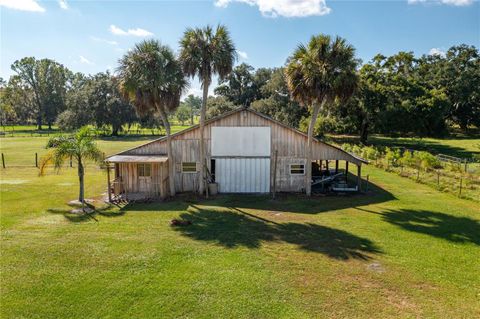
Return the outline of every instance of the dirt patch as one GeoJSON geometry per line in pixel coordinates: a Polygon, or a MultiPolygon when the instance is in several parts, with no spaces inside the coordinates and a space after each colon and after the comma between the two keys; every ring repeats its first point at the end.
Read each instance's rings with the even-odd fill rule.
{"type": "Polygon", "coordinates": [[[367,269],[373,272],[382,273],[386,272],[385,271],[384,267],[378,262],[374,262],[367,265],[367,269]]]}

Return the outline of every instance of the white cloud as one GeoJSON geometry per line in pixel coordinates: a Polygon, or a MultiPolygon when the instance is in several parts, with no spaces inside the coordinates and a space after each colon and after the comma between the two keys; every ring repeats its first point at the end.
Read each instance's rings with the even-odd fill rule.
{"type": "Polygon", "coordinates": [[[59,0],[58,3],[61,9],[66,10],[68,10],[69,7],[66,0],[59,0]]]}
{"type": "Polygon", "coordinates": [[[215,0],[214,4],[218,7],[227,7],[230,3],[235,2],[245,3],[252,6],[258,6],[258,7],[263,16],[272,17],[282,16],[287,17],[295,17],[318,16],[329,14],[331,10],[326,4],[325,0],[215,0]]]}
{"type": "Polygon", "coordinates": [[[473,3],[473,0],[407,0],[409,4],[426,3],[439,4],[443,4],[457,6],[467,6],[473,3]]]}
{"type": "Polygon", "coordinates": [[[79,56],[80,60],[79,62],[83,64],[92,65],[93,65],[93,62],[92,62],[83,56],[79,55],[81,56],[79,56]]]}
{"type": "Polygon", "coordinates": [[[40,6],[36,0],[0,0],[0,7],[2,6],[7,8],[24,11],[39,12],[45,12],[44,8],[40,6]]]}
{"type": "Polygon", "coordinates": [[[141,37],[145,37],[154,35],[153,33],[144,29],[139,28],[133,29],[129,29],[126,31],[114,25],[110,25],[109,29],[112,34],[117,35],[125,36],[129,35],[141,37]]]}
{"type": "Polygon", "coordinates": [[[429,55],[436,55],[440,56],[445,57],[446,53],[446,52],[439,48],[433,48],[429,50],[429,55]]]}
{"type": "Polygon", "coordinates": [[[248,59],[248,55],[247,53],[243,51],[237,50],[237,53],[240,58],[244,60],[247,60],[248,59]]]}
{"type": "Polygon", "coordinates": [[[114,46],[118,45],[118,42],[112,40],[108,40],[106,39],[100,38],[93,36],[89,37],[94,41],[98,42],[107,43],[105,44],[116,45],[114,46]]]}

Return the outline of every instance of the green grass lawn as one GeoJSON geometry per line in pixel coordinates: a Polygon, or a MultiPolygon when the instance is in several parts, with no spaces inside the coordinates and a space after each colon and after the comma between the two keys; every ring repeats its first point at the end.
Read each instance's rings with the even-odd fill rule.
{"type": "MultiPolygon", "coordinates": [[[[38,153],[39,158],[47,152],[45,147],[49,137],[37,137],[33,138],[23,137],[6,137],[0,139],[0,151],[5,155],[6,166],[35,166],[35,153],[38,153]]],[[[97,142],[99,146],[106,155],[106,156],[131,148],[158,138],[158,136],[130,137],[120,136],[122,137],[109,137],[99,138],[97,142]]]]}
{"type": "MultiPolygon", "coordinates": [[[[1,300],[0,314],[2,318],[138,318],[150,317],[173,318],[373,318],[476,318],[480,312],[480,204],[460,199],[379,169],[367,166],[365,170],[374,186],[366,195],[306,199],[302,196],[282,195],[275,201],[266,196],[221,196],[208,200],[186,195],[162,203],[140,204],[102,209],[93,219],[67,213],[65,203],[77,195],[77,177],[74,169],[67,169],[38,178],[36,168],[9,168],[0,171],[1,233],[1,300]],[[192,225],[176,228],[169,226],[172,218],[192,220],[192,225]]],[[[105,190],[106,173],[90,165],[87,171],[87,197],[99,197],[105,190]]],[[[136,140],[121,141],[103,140],[99,143],[107,154],[144,142],[136,140]]],[[[17,147],[23,149],[30,146],[26,143],[17,147]]]]}

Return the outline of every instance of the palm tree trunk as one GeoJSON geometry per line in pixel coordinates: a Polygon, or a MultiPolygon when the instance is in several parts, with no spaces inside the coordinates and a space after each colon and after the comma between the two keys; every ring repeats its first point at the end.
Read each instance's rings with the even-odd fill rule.
{"type": "Polygon", "coordinates": [[[175,175],[174,168],[174,161],[172,149],[171,132],[171,130],[167,115],[163,108],[158,108],[159,110],[160,115],[165,128],[167,140],[167,148],[168,164],[169,180],[170,196],[175,196],[176,192],[175,193],[174,173],[175,175]]]}
{"type": "Polygon", "coordinates": [[[208,93],[208,84],[207,86],[204,80],[203,87],[203,97],[201,110],[200,115],[200,143],[199,147],[200,153],[199,159],[200,163],[199,178],[199,194],[203,194],[206,189],[205,169],[206,157],[205,151],[204,132],[204,128],[205,122],[208,93]]]}
{"type": "Polygon", "coordinates": [[[79,158],[78,161],[78,166],[77,171],[78,169],[79,187],[79,202],[83,203],[82,204],[82,208],[83,210],[84,202],[84,169],[83,164],[81,158],[79,158]]]}
{"type": "Polygon", "coordinates": [[[306,170],[305,185],[306,195],[311,197],[311,191],[312,169],[312,155],[313,133],[314,127],[320,110],[323,106],[326,100],[323,100],[321,106],[315,103],[312,105],[313,111],[312,109],[312,114],[310,122],[308,129],[308,139],[306,153],[306,170]]]}

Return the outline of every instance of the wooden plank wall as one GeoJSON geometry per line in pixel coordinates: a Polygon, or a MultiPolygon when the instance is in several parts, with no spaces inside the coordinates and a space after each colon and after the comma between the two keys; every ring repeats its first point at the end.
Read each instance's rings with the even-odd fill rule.
{"type": "MultiPolygon", "coordinates": [[[[271,145],[272,155],[277,149],[278,153],[277,168],[277,190],[281,192],[298,192],[304,189],[304,175],[290,175],[289,164],[305,164],[307,137],[297,132],[249,111],[245,110],[214,121],[205,126],[205,136],[207,156],[210,158],[211,127],[216,126],[271,126],[271,145]]],[[[173,137],[172,145],[175,164],[175,182],[176,190],[181,192],[198,190],[198,173],[181,173],[181,162],[198,162],[200,130],[196,128],[173,137]]],[[[349,154],[330,145],[320,142],[314,142],[313,151],[313,160],[347,160],[354,163],[360,163],[360,161],[349,154]]],[[[166,154],[166,139],[155,141],[122,153],[131,155],[160,154],[166,154]]],[[[273,161],[270,168],[274,169],[273,161]]],[[[210,159],[206,165],[210,166],[210,159]]],[[[273,154],[270,159],[273,160],[273,154]]]]}
{"type": "MultiPolygon", "coordinates": [[[[167,181],[164,180],[168,175],[168,170],[167,163],[151,163],[151,176],[150,185],[151,185],[149,193],[153,196],[157,197],[166,198],[168,190],[167,185],[167,181]]],[[[119,163],[119,176],[115,176],[116,179],[120,178],[123,183],[124,190],[128,193],[138,193],[141,191],[138,176],[137,163],[119,163]]]]}

